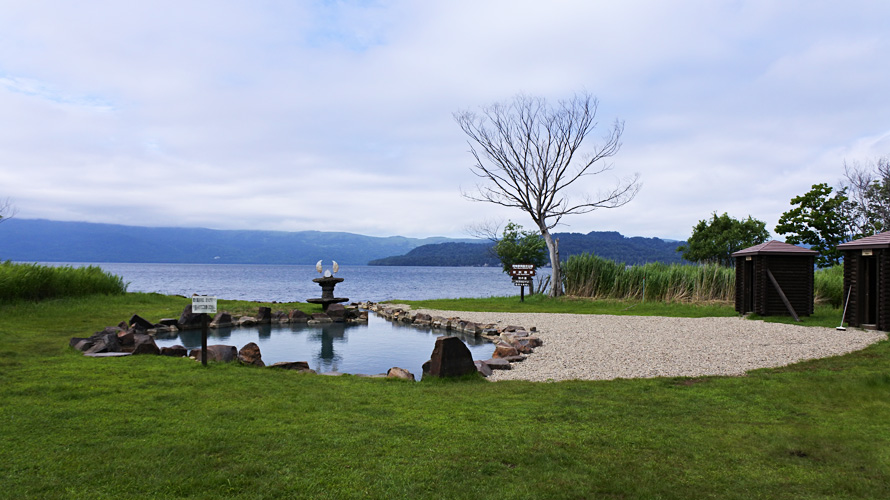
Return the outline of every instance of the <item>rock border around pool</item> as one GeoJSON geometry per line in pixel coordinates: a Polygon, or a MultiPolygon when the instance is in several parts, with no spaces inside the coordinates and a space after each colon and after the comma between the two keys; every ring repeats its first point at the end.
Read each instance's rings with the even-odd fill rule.
{"type": "Polygon", "coordinates": [[[417,327],[471,334],[485,339],[495,344],[495,350],[489,360],[474,360],[477,370],[486,378],[495,370],[511,369],[511,363],[524,361],[528,355],[533,353],[535,348],[543,345],[543,341],[531,333],[537,333],[537,327],[531,326],[528,330],[523,326],[508,325],[504,326],[494,323],[478,323],[455,317],[446,318],[441,316],[434,316],[424,313],[413,313],[407,309],[395,305],[370,302],[359,302],[359,308],[373,312],[389,321],[403,323],[417,327]]]}
{"type": "MultiPolygon", "coordinates": [[[[493,323],[484,324],[463,320],[459,317],[447,318],[420,313],[413,313],[400,307],[370,302],[361,302],[347,306],[332,304],[326,313],[315,313],[311,315],[296,309],[289,312],[277,311],[273,313],[269,307],[259,306],[256,316],[235,317],[224,311],[217,313],[209,324],[211,329],[268,324],[302,323],[316,325],[338,322],[347,323],[367,323],[369,310],[388,320],[408,324],[413,326],[475,335],[496,344],[494,352],[489,360],[473,360],[468,349],[452,361],[439,358],[440,341],[449,337],[439,337],[430,360],[423,365],[423,376],[451,376],[455,373],[463,373],[464,369],[454,369],[449,363],[459,365],[471,362],[478,372],[487,377],[496,369],[511,369],[511,363],[524,361],[542,343],[541,339],[529,334],[536,332],[536,327],[509,326],[503,327],[493,323]]],[[[137,314],[115,326],[109,326],[87,338],[70,338],[69,345],[91,357],[113,357],[146,354],[196,358],[201,358],[201,348],[189,351],[182,345],[159,348],[153,339],[184,330],[199,329],[203,326],[201,314],[194,314],[190,303],[184,309],[179,319],[167,318],[153,324],[137,314]]],[[[237,361],[245,365],[265,366],[258,346],[252,342],[239,349],[229,345],[208,345],[207,360],[225,362],[237,361]]],[[[316,373],[305,361],[275,363],[269,367],[316,373]]],[[[399,378],[415,380],[413,373],[398,367],[392,367],[386,374],[357,376],[399,378]]],[[[325,373],[325,375],[343,375],[338,372],[325,373]]]]}

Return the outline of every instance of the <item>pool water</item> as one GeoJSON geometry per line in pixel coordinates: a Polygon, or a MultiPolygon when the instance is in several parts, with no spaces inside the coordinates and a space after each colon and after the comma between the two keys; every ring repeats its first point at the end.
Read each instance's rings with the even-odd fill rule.
{"type": "MultiPolygon", "coordinates": [[[[209,330],[208,345],[221,344],[234,346],[239,349],[252,341],[259,346],[264,363],[268,366],[278,362],[307,361],[310,367],[320,373],[333,371],[354,374],[375,374],[386,373],[391,367],[399,367],[411,371],[419,381],[422,371],[422,364],[430,358],[437,336],[452,335],[461,338],[470,350],[474,360],[490,358],[494,350],[494,344],[475,336],[441,330],[435,330],[390,322],[370,312],[367,325],[336,323],[317,325],[295,324],[267,325],[209,330]]],[[[188,330],[156,337],[156,344],[162,348],[180,344],[189,350],[201,347],[201,330],[188,330]]]]}

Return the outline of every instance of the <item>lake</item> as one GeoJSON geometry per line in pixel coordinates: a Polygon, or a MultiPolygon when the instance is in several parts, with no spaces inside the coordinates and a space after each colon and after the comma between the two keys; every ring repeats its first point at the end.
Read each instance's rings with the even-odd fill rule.
{"type": "MultiPolygon", "coordinates": [[[[217,296],[222,299],[288,302],[299,301],[321,296],[321,287],[311,280],[320,276],[312,265],[175,264],[138,263],[44,263],[49,265],[78,267],[92,265],[122,277],[130,292],[153,292],[169,295],[190,296],[194,294],[217,296]]],[[[510,277],[497,267],[452,267],[360,266],[342,265],[336,276],[345,279],[335,289],[335,296],[348,298],[352,301],[419,300],[442,298],[472,298],[519,295],[519,288],[513,285],[510,277]]],[[[549,274],[550,268],[538,269],[538,274],[549,274]]],[[[330,269],[330,262],[325,262],[325,269],[330,269]]]]}

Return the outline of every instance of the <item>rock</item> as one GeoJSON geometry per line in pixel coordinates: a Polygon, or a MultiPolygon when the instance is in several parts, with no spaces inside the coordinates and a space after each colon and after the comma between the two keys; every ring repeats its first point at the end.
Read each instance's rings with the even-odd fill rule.
{"type": "Polygon", "coordinates": [[[193,313],[191,304],[188,304],[184,309],[178,321],[179,326],[182,330],[201,329],[203,325],[202,320],[202,315],[193,313]]]}
{"type": "Polygon", "coordinates": [[[239,319],[235,321],[235,325],[240,326],[255,326],[257,323],[256,318],[251,317],[247,316],[244,316],[239,318],[239,319]]]}
{"type": "Polygon", "coordinates": [[[266,307],[260,306],[257,313],[256,320],[258,324],[270,324],[272,317],[272,311],[270,307],[266,307]]]}
{"type": "Polygon", "coordinates": [[[330,304],[327,309],[326,313],[329,318],[334,322],[341,323],[346,321],[347,315],[347,311],[345,307],[341,304],[330,304]]]}
{"type": "Polygon", "coordinates": [[[510,362],[505,359],[499,358],[494,358],[484,361],[485,364],[489,366],[493,370],[508,370],[512,368],[510,362]]]}
{"type": "Polygon", "coordinates": [[[477,371],[485,377],[492,375],[492,370],[485,361],[477,360],[474,363],[476,367],[477,371]]]}
{"type": "Polygon", "coordinates": [[[308,362],[302,361],[296,362],[277,362],[270,366],[270,368],[276,368],[290,370],[294,370],[302,372],[316,374],[315,370],[312,370],[309,366],[308,362]]]}
{"type": "Polygon", "coordinates": [[[414,381],[416,380],[413,374],[407,370],[397,367],[393,367],[388,370],[386,374],[386,378],[393,378],[406,379],[414,381]]]}
{"type": "Polygon", "coordinates": [[[452,336],[443,336],[436,339],[435,345],[429,363],[429,375],[436,377],[458,377],[477,371],[470,352],[466,345],[459,338],[452,336]]]}
{"type": "Polygon", "coordinates": [[[130,319],[128,323],[130,327],[134,326],[139,330],[145,331],[155,326],[150,322],[135,313],[130,319]]]}
{"type": "Polygon", "coordinates": [[[288,314],[282,311],[276,311],[273,315],[272,319],[273,323],[280,324],[285,324],[291,322],[288,314]]]}
{"type": "Polygon", "coordinates": [[[209,326],[211,328],[217,329],[222,328],[228,328],[233,326],[233,322],[232,317],[230,313],[223,311],[219,311],[214,317],[209,326]]]}
{"type": "Polygon", "coordinates": [[[508,344],[504,343],[500,343],[496,345],[492,358],[502,358],[510,356],[515,356],[520,354],[518,350],[514,347],[508,344]]]}
{"type": "Polygon", "coordinates": [[[109,352],[121,352],[121,347],[117,335],[112,333],[100,333],[92,337],[93,345],[85,351],[85,354],[93,354],[109,352]]]}
{"type": "MultiPolygon", "coordinates": [[[[238,352],[236,346],[220,345],[210,345],[207,349],[207,361],[231,362],[237,359],[238,352]]],[[[189,354],[190,357],[193,357],[197,360],[201,360],[201,348],[197,348],[192,350],[189,354]]]]}
{"type": "Polygon", "coordinates": [[[412,323],[418,326],[430,326],[432,318],[429,314],[419,313],[414,316],[412,323]]]}
{"type": "Polygon", "coordinates": [[[181,345],[173,345],[175,346],[161,348],[160,354],[164,356],[177,357],[186,357],[188,353],[185,347],[181,345]]]}
{"type": "Polygon", "coordinates": [[[160,325],[176,327],[178,330],[179,324],[179,323],[178,319],[172,318],[163,318],[157,323],[160,325]]]}
{"type": "Polygon", "coordinates": [[[526,356],[518,355],[516,356],[509,356],[499,359],[503,359],[511,363],[520,362],[521,362],[527,359],[526,356]]]}
{"type": "Polygon", "coordinates": [[[116,335],[121,346],[122,347],[131,347],[135,345],[135,336],[137,332],[143,332],[146,330],[140,330],[135,327],[127,331],[118,331],[116,335]]]}
{"type": "Polygon", "coordinates": [[[154,338],[146,334],[137,334],[134,335],[134,347],[132,352],[134,355],[139,354],[145,354],[158,355],[160,354],[160,350],[156,344],[154,338]]]}
{"type": "Polygon", "coordinates": [[[309,321],[309,324],[313,324],[332,323],[332,319],[325,313],[313,313],[309,321]]]}
{"type": "Polygon", "coordinates": [[[264,367],[265,363],[262,361],[260,349],[256,343],[250,342],[239,350],[237,358],[243,364],[264,367]]]}
{"type": "Polygon", "coordinates": [[[69,345],[79,351],[83,352],[89,350],[93,345],[93,341],[88,338],[72,338],[69,343],[69,345]]]}
{"type": "Polygon", "coordinates": [[[431,318],[430,323],[431,327],[437,329],[444,329],[449,330],[451,329],[449,320],[443,317],[439,316],[435,316],[431,318]]]}
{"type": "Polygon", "coordinates": [[[288,315],[291,323],[307,323],[310,318],[306,313],[297,309],[293,309],[288,315]]]}

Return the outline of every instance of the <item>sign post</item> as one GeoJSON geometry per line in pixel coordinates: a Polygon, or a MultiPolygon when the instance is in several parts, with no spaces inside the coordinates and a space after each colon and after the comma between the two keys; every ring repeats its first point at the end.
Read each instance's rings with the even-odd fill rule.
{"type": "Polygon", "coordinates": [[[201,361],[203,366],[207,366],[207,346],[209,314],[217,314],[217,297],[205,296],[192,296],[192,311],[193,313],[202,315],[202,332],[201,361]]]}
{"type": "Polygon", "coordinates": [[[536,273],[534,264],[512,264],[510,272],[513,280],[514,286],[521,286],[520,302],[524,302],[524,292],[525,286],[532,286],[532,280],[536,273]]]}

